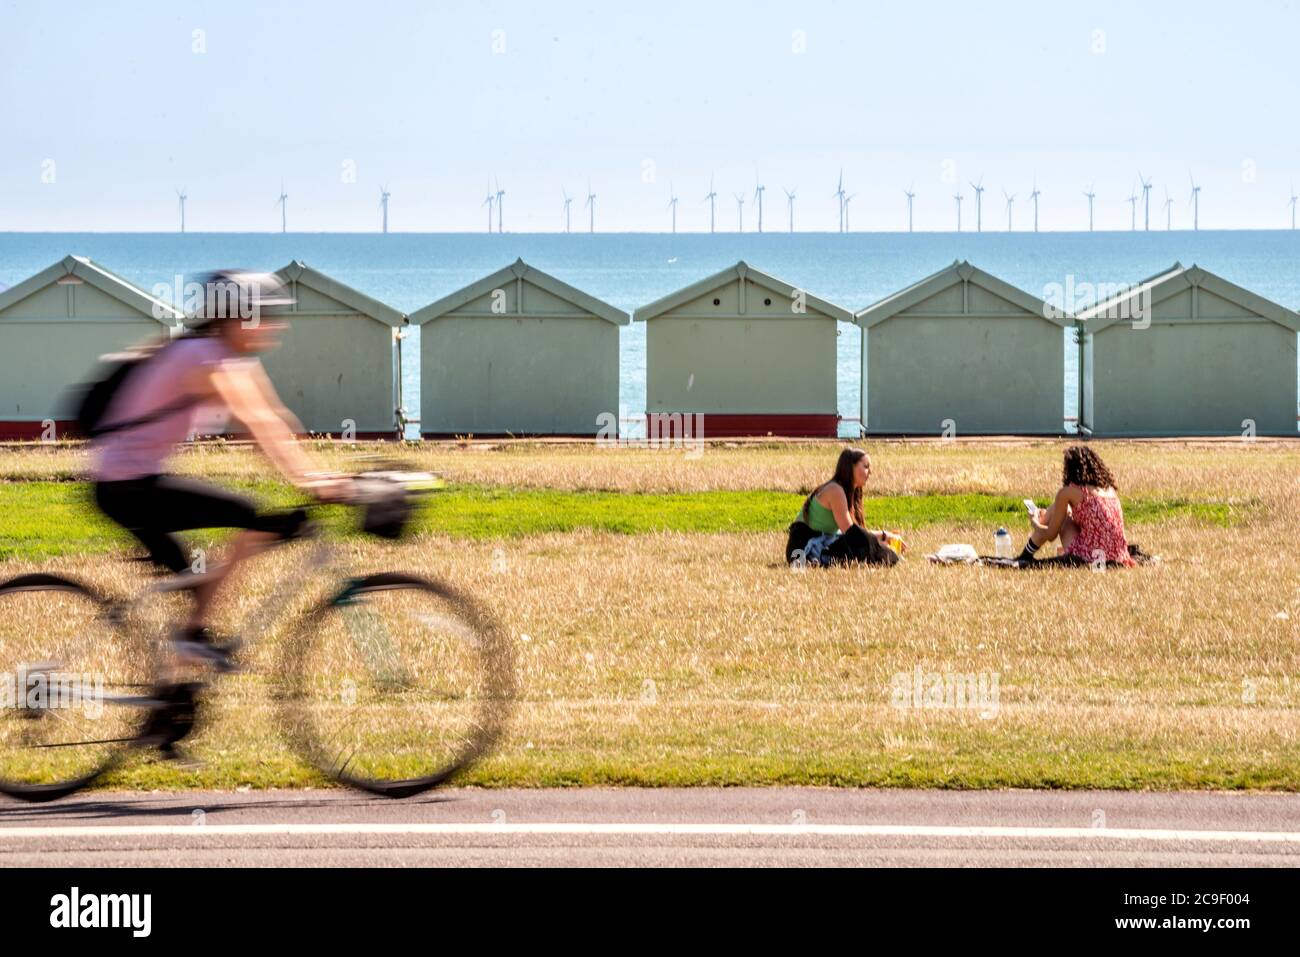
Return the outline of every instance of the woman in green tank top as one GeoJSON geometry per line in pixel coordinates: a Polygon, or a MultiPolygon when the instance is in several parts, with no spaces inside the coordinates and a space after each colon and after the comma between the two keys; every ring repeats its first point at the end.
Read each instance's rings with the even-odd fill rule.
{"type": "Polygon", "coordinates": [[[848,447],[840,453],[833,478],[814,489],[807,498],[790,529],[790,539],[787,546],[787,560],[805,556],[822,564],[848,560],[886,564],[897,562],[898,553],[889,545],[896,544],[899,552],[906,551],[908,545],[894,532],[866,529],[863,505],[864,488],[871,471],[871,461],[866,451],[848,447]],[[828,554],[832,562],[823,560],[823,553],[828,554]]]}

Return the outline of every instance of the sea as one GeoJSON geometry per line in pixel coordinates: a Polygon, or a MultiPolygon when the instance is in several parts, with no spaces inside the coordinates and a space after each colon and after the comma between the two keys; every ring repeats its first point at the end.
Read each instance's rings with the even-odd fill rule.
{"type": "MultiPolygon", "coordinates": [[[[1133,283],[1177,263],[1197,265],[1293,310],[1300,306],[1300,231],[1204,231],[911,233],[573,233],[569,234],[461,233],[0,233],[0,285],[11,286],[70,254],[85,256],[147,290],[205,269],[230,266],[275,270],[297,259],[407,314],[519,259],[628,312],[740,261],[855,312],[960,259],[969,262],[1034,295],[1046,297],[1051,291],[1133,283]]],[[[644,324],[634,323],[620,330],[620,417],[631,422],[645,410],[646,357],[644,324]]],[[[857,436],[860,410],[860,331],[850,323],[839,324],[837,383],[842,437],[857,436]]],[[[403,395],[408,412],[419,416],[418,329],[412,329],[404,352],[403,395]]],[[[1077,414],[1077,356],[1067,347],[1062,383],[1063,423],[1077,414]]]]}

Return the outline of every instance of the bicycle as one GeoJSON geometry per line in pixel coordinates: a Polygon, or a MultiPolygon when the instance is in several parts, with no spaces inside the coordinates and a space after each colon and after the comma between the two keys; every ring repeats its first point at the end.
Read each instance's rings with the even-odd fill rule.
{"type": "MultiPolygon", "coordinates": [[[[492,616],[475,599],[442,581],[395,571],[338,579],[337,549],[308,521],[299,533],[271,548],[298,542],[307,545],[306,574],[291,574],[257,606],[238,648],[249,647],[280,627],[287,632],[273,680],[273,698],[286,736],[302,758],[333,780],[369,793],[394,798],[411,797],[446,783],[492,750],[504,731],[515,692],[512,646],[492,616]],[[335,583],[303,614],[287,613],[313,582],[328,576],[335,583]]],[[[129,601],[110,598],[75,578],[49,573],[23,574],[0,584],[0,793],[29,802],[51,801],[83,789],[120,764],[131,751],[157,748],[166,756],[177,756],[176,743],[192,730],[197,705],[213,678],[165,682],[159,653],[166,645],[136,623],[151,600],[181,596],[204,579],[192,571],[165,578],[129,601]],[[17,659],[12,672],[3,667],[9,658],[17,659]]],[[[393,538],[405,528],[411,498],[436,484],[430,475],[390,470],[354,475],[349,504],[363,508],[367,530],[393,538]]]]}

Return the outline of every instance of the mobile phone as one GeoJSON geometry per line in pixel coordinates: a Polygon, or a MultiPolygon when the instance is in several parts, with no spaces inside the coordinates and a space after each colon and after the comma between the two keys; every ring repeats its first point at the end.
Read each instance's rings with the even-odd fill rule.
{"type": "Polygon", "coordinates": [[[1034,501],[1034,500],[1026,498],[1027,499],[1022,500],[1031,518],[1036,518],[1038,513],[1038,507],[1034,501]]]}

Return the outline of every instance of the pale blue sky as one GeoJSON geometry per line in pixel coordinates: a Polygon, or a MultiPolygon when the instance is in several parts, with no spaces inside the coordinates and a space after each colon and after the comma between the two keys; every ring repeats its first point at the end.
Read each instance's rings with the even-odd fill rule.
{"type": "Polygon", "coordinates": [[[766,184],[765,229],[786,229],[784,186],[796,187],[796,229],[836,229],[835,176],[843,166],[853,230],[906,228],[905,187],[914,183],[916,229],[953,229],[955,191],[963,191],[963,227],[974,228],[975,206],[969,181],[984,176],[984,229],[1006,229],[1004,191],[1016,193],[1015,227],[1031,228],[1029,191],[1038,176],[1041,229],[1086,229],[1085,185],[1095,183],[1097,228],[1129,228],[1129,196],[1140,170],[1152,179],[1151,227],[1163,229],[1165,188],[1172,194],[1174,228],[1190,227],[1189,170],[1202,186],[1201,228],[1279,228],[1289,225],[1290,183],[1300,186],[1297,58],[1300,10],[1294,2],[1041,4],[748,2],[355,3],[332,0],[264,5],[241,0],[140,4],[0,2],[0,230],[173,230],[178,222],[175,187],[188,188],[190,230],[278,230],[275,200],[284,179],[291,231],[378,230],[380,183],[392,191],[390,229],[404,231],[481,230],[487,217],[482,201],[494,176],[505,190],[506,231],[552,231],[561,227],[562,187],[573,196],[573,229],[588,226],[582,204],[589,178],[597,199],[597,231],[667,230],[670,181],[679,196],[678,229],[707,231],[709,175],[716,177],[718,229],[736,229],[736,191],[746,193],[745,230],[755,229],[755,176],[766,184]]]}

